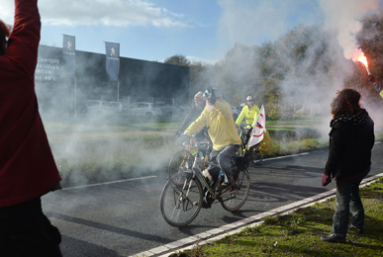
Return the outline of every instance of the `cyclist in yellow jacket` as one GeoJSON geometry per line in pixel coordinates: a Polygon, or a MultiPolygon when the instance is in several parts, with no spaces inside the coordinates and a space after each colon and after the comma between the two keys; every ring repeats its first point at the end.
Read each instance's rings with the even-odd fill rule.
{"type": "MultiPolygon", "coordinates": [[[[247,96],[246,99],[247,104],[244,106],[235,123],[238,127],[242,122],[245,117],[247,131],[245,134],[245,138],[243,138],[244,142],[248,142],[252,129],[256,124],[257,120],[260,110],[258,106],[254,104],[254,97],[250,96],[247,96]]],[[[262,154],[266,154],[270,152],[271,148],[271,139],[269,133],[265,130],[264,137],[264,138],[256,148],[262,154]]]]}
{"type": "Polygon", "coordinates": [[[256,120],[258,116],[260,111],[258,106],[254,104],[254,98],[251,96],[247,96],[246,99],[247,104],[243,107],[241,112],[235,122],[235,123],[238,128],[242,122],[244,118],[246,123],[246,128],[247,130],[245,134],[242,138],[244,142],[248,142],[252,128],[255,126],[256,120]]]}
{"type": "Polygon", "coordinates": [[[207,103],[205,108],[199,117],[185,130],[184,134],[190,137],[205,126],[209,127],[208,133],[213,143],[213,150],[210,155],[210,161],[219,164],[225,175],[225,179],[223,187],[231,187],[235,185],[235,181],[231,170],[232,166],[231,159],[236,156],[240,146],[241,140],[238,135],[234,122],[230,105],[222,99],[222,93],[216,88],[210,88],[203,93],[207,103]]]}
{"type": "Polygon", "coordinates": [[[253,127],[254,127],[255,123],[260,111],[258,106],[254,104],[254,98],[251,96],[247,96],[246,99],[247,104],[244,106],[241,112],[235,122],[236,125],[239,126],[245,117],[245,120],[248,128],[253,127]]]}

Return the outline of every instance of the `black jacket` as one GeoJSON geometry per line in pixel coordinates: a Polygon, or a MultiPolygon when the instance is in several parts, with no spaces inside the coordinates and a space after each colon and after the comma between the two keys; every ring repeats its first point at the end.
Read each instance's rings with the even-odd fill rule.
{"type": "MultiPolygon", "coordinates": [[[[193,103],[192,107],[189,112],[186,116],[184,120],[181,125],[179,132],[183,133],[190,125],[193,122],[200,116],[203,110],[199,108],[193,103]]],[[[210,143],[211,147],[212,145],[212,143],[210,138],[208,134],[208,127],[205,126],[195,134],[195,138],[199,141],[201,141],[205,139],[208,139],[210,143]]]]}
{"type": "Polygon", "coordinates": [[[203,110],[203,109],[198,108],[193,102],[191,109],[190,110],[183,121],[180,128],[180,131],[183,132],[188,128],[190,124],[198,118],[201,114],[203,110]]]}
{"type": "Polygon", "coordinates": [[[330,132],[330,139],[329,154],[324,173],[327,175],[340,179],[345,178],[352,177],[365,172],[371,165],[371,151],[375,141],[374,130],[374,123],[366,111],[363,108],[360,113],[352,116],[348,115],[342,115],[331,121],[330,125],[332,128],[330,132]]]}

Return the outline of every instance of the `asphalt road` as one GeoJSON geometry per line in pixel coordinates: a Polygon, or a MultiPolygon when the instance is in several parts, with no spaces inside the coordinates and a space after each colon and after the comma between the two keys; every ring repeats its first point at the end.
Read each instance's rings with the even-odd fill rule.
{"type": "MultiPolygon", "coordinates": [[[[160,212],[159,201],[162,188],[166,181],[166,175],[164,171],[159,171],[156,175],[135,180],[129,180],[78,188],[71,188],[51,193],[43,197],[43,205],[44,211],[55,226],[60,229],[63,238],[61,249],[65,257],[107,257],[128,256],[138,253],[236,221],[333,189],[334,183],[324,188],[321,185],[321,177],[328,154],[328,150],[317,150],[310,153],[276,159],[264,160],[261,165],[249,167],[252,184],[249,198],[240,211],[233,213],[225,211],[218,202],[210,209],[202,209],[197,218],[187,227],[179,229],[169,226],[163,219],[160,212]]],[[[369,176],[383,172],[383,144],[377,143],[373,149],[372,168],[369,176]]]]}

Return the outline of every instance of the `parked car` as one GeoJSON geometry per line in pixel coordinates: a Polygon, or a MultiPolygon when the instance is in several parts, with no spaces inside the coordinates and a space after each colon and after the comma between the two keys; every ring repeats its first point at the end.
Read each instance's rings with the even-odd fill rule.
{"type": "Polygon", "coordinates": [[[123,108],[122,104],[119,102],[103,101],[99,100],[86,100],[85,103],[87,113],[92,114],[99,114],[103,115],[108,114],[108,115],[115,114],[122,112],[123,108]]]}
{"type": "Polygon", "coordinates": [[[162,116],[179,116],[184,114],[185,113],[185,109],[182,107],[177,105],[163,104],[155,104],[154,106],[162,110],[162,116]]]}
{"type": "Polygon", "coordinates": [[[133,116],[162,116],[162,112],[160,108],[154,104],[150,102],[138,102],[131,104],[127,109],[128,115],[133,116]]]}
{"type": "Polygon", "coordinates": [[[235,121],[240,113],[240,112],[236,106],[231,106],[232,113],[234,120],[235,121]]]}

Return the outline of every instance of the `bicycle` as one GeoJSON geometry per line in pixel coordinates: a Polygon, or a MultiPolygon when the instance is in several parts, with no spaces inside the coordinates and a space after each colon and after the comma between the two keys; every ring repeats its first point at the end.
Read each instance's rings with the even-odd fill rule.
{"type": "Polygon", "coordinates": [[[257,165],[261,163],[263,159],[263,154],[258,150],[259,146],[259,144],[256,145],[249,148],[248,148],[247,144],[248,140],[248,135],[249,131],[242,126],[238,126],[237,129],[238,134],[241,139],[241,145],[239,150],[238,153],[239,156],[243,156],[247,154],[249,159],[252,163],[257,165]]]}
{"type": "Polygon", "coordinates": [[[178,172],[169,178],[162,191],[160,201],[161,214],[167,223],[172,226],[181,227],[188,225],[196,218],[202,207],[204,202],[204,197],[211,205],[215,200],[219,201],[224,209],[231,212],[239,210],[245,203],[248,197],[250,190],[250,177],[247,169],[248,165],[246,154],[244,157],[236,157],[234,160],[233,174],[236,181],[235,187],[231,188],[220,188],[224,178],[221,171],[215,180],[210,181],[209,178],[205,177],[201,168],[202,164],[206,167],[210,165],[219,168],[217,164],[203,160],[199,158],[195,158],[191,167],[182,166],[178,172]],[[206,191],[202,188],[205,187],[206,191]]]}
{"type": "MultiPolygon", "coordinates": [[[[168,178],[169,178],[178,172],[182,168],[187,168],[192,167],[195,157],[200,157],[198,158],[205,160],[203,161],[208,161],[208,154],[210,151],[210,145],[209,140],[199,141],[193,138],[187,143],[182,144],[184,148],[175,153],[171,158],[168,165],[168,178]]],[[[206,168],[202,163],[202,169],[206,168]]]]}

